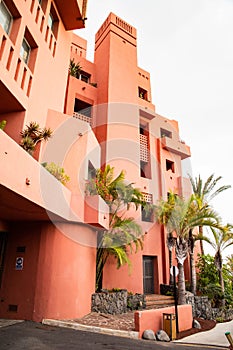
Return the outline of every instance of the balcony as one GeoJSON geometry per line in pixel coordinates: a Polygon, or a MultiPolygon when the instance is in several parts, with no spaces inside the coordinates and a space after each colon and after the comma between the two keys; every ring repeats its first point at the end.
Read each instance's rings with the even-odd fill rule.
{"type": "Polygon", "coordinates": [[[80,113],[76,112],[74,112],[73,115],[74,118],[81,120],[85,122],[89,123],[90,126],[92,126],[92,118],[84,115],[80,113]]]}
{"type": "Polygon", "coordinates": [[[161,140],[162,148],[173,153],[180,155],[182,160],[187,158],[191,156],[190,147],[185,144],[185,143],[178,140],[175,140],[168,137],[162,137],[161,140]]]}
{"type": "Polygon", "coordinates": [[[48,220],[52,218],[68,220],[69,219],[71,192],[64,186],[32,157],[24,150],[4,132],[0,130],[0,141],[1,145],[0,160],[1,173],[0,176],[0,195],[1,199],[0,210],[0,218],[11,220],[48,220]]]}
{"type": "Polygon", "coordinates": [[[107,229],[109,228],[109,208],[108,206],[102,198],[98,195],[90,196],[92,195],[87,195],[85,198],[84,220],[84,222],[92,225],[97,227],[101,227],[107,229]]]}
{"type": "Polygon", "coordinates": [[[87,0],[78,1],[76,0],[70,0],[68,6],[66,1],[62,0],[56,0],[55,2],[63,23],[67,31],[68,30],[72,30],[76,29],[83,28],[85,27],[85,23],[86,9],[87,0]]]}

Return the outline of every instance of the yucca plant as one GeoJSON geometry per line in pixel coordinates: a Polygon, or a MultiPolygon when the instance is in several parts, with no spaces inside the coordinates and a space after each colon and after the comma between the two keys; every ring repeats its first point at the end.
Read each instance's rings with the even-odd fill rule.
{"type": "Polygon", "coordinates": [[[41,129],[38,123],[34,122],[30,122],[20,134],[22,139],[21,138],[20,146],[24,149],[30,154],[32,155],[38,142],[42,141],[43,140],[47,141],[52,135],[52,129],[48,128],[45,127],[41,129]]]}
{"type": "Polygon", "coordinates": [[[70,59],[69,70],[69,75],[70,75],[76,78],[79,78],[80,73],[82,68],[81,67],[79,63],[75,63],[74,59],[72,59],[71,61],[70,59]]]}

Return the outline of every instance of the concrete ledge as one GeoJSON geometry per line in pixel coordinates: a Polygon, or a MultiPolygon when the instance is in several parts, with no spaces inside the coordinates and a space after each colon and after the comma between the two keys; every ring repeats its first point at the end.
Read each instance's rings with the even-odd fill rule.
{"type": "Polygon", "coordinates": [[[0,319],[0,328],[9,326],[19,323],[24,322],[24,320],[20,320],[4,319],[0,319]]]}
{"type": "Polygon", "coordinates": [[[42,319],[42,324],[53,326],[68,328],[69,328],[82,331],[87,331],[96,333],[100,333],[108,335],[124,337],[128,338],[139,339],[139,332],[131,331],[126,331],[111,329],[94,326],[91,326],[80,324],[74,321],[65,321],[49,319],[42,319]]]}

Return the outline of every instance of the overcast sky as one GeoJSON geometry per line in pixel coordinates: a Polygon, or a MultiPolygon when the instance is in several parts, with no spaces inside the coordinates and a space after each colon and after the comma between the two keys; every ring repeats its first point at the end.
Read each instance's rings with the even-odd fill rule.
{"type": "Polygon", "coordinates": [[[151,73],[152,99],[158,113],[170,119],[176,119],[179,123],[181,137],[191,148],[192,155],[191,162],[193,176],[200,174],[204,181],[212,173],[223,178],[221,185],[225,184],[232,185],[231,189],[219,195],[213,203],[215,208],[223,219],[224,223],[229,222],[233,223],[232,207],[233,191],[232,163],[233,139],[232,121],[233,117],[233,0],[143,0],[88,0],[86,29],[79,30],[77,34],[88,40],[88,59],[93,60],[94,36],[97,31],[110,12],[114,13],[137,29],[138,65],[151,73]]]}

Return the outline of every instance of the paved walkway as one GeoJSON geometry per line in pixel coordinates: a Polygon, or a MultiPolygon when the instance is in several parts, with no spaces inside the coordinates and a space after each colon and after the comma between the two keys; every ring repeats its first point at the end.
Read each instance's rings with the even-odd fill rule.
{"type": "Polygon", "coordinates": [[[229,331],[233,338],[233,321],[228,321],[230,322],[219,323],[212,329],[208,331],[199,332],[184,338],[180,340],[174,341],[176,342],[194,344],[213,345],[217,345],[225,348],[229,346],[229,343],[225,335],[225,332],[229,331]]]}

